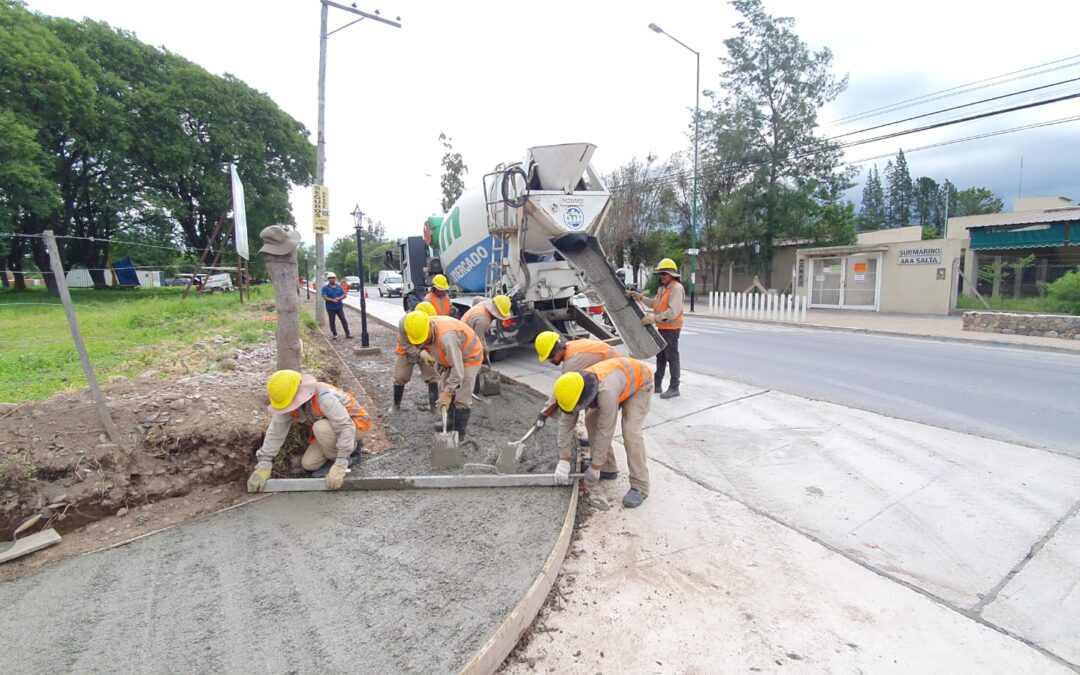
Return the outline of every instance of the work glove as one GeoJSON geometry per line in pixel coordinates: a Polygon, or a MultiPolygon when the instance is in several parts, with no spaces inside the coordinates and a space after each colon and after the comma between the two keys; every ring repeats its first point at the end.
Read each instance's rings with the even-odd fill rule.
{"type": "Polygon", "coordinates": [[[420,358],[423,362],[433,366],[437,363],[435,357],[426,351],[420,351],[420,358]]]}
{"type": "Polygon", "coordinates": [[[600,476],[600,470],[590,465],[584,473],[584,480],[586,484],[592,485],[596,484],[599,480],[600,476]]]}
{"type": "Polygon", "coordinates": [[[655,318],[651,315],[646,315],[642,317],[641,322],[643,326],[650,326],[655,325],[655,318]]]}
{"type": "Polygon", "coordinates": [[[326,475],[325,482],[327,490],[336,490],[340,489],[348,471],[346,459],[343,464],[341,460],[337,460],[326,475]]]}
{"type": "Polygon", "coordinates": [[[440,395],[436,402],[436,408],[443,410],[448,410],[454,399],[454,393],[449,390],[445,390],[440,395]]]}
{"type": "Polygon", "coordinates": [[[569,475],[570,473],[570,460],[560,459],[555,470],[554,475],[555,482],[559,485],[566,485],[570,483],[569,475]]]}
{"type": "Polygon", "coordinates": [[[261,493],[265,488],[267,482],[271,476],[271,469],[267,468],[256,468],[251,474],[247,483],[247,491],[253,493],[261,493]]]}
{"type": "Polygon", "coordinates": [[[641,293],[637,291],[633,290],[626,290],[625,293],[626,297],[633,300],[639,301],[643,299],[643,297],[641,293]]]}
{"type": "Polygon", "coordinates": [[[538,430],[543,429],[546,423],[547,419],[546,415],[540,414],[535,421],[534,425],[538,430]]]}

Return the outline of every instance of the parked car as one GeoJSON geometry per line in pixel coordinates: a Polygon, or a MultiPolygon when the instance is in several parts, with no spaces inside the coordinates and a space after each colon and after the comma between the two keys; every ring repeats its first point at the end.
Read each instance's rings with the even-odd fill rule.
{"type": "Polygon", "coordinates": [[[231,277],[228,273],[216,273],[206,276],[202,283],[200,290],[203,292],[212,292],[233,290],[233,285],[231,277]]]}
{"type": "Polygon", "coordinates": [[[181,278],[176,278],[167,279],[162,285],[169,287],[179,286],[183,287],[188,285],[188,278],[181,278]]]}
{"type": "Polygon", "coordinates": [[[359,293],[360,285],[360,278],[357,276],[347,276],[342,279],[342,283],[347,286],[348,292],[353,293],[359,293]]]}
{"type": "Polygon", "coordinates": [[[379,272],[378,283],[378,289],[380,297],[394,296],[401,297],[403,288],[403,280],[400,272],[389,270],[383,270],[379,272]]]}

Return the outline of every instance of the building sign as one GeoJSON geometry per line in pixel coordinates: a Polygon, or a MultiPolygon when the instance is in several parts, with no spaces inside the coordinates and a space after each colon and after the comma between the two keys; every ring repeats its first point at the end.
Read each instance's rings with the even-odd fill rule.
{"type": "Polygon", "coordinates": [[[927,248],[910,248],[900,249],[898,253],[898,265],[940,265],[942,249],[939,247],[929,247],[927,248]]]}
{"type": "Polygon", "coordinates": [[[319,185],[313,186],[313,228],[315,234],[329,234],[329,205],[328,190],[327,186],[319,185]]]}
{"type": "Polygon", "coordinates": [[[865,273],[868,268],[868,263],[862,262],[855,262],[854,265],[854,273],[865,273]]]}
{"type": "Polygon", "coordinates": [[[799,287],[803,287],[805,283],[805,259],[801,257],[798,261],[797,272],[797,283],[799,287]]]}

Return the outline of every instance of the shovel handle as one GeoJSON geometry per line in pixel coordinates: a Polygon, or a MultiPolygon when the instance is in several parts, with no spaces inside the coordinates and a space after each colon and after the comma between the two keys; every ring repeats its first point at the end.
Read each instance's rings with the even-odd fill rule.
{"type": "Polygon", "coordinates": [[[447,409],[444,408],[442,412],[443,434],[447,433],[448,415],[447,409]]]}
{"type": "Polygon", "coordinates": [[[40,514],[35,514],[20,524],[13,534],[13,542],[20,535],[38,523],[42,517],[40,514]]]}

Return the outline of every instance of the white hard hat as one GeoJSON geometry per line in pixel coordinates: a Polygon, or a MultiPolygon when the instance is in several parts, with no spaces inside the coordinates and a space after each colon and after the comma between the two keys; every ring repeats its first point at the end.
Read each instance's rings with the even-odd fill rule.
{"type": "Polygon", "coordinates": [[[336,278],[336,274],[333,272],[328,272],[326,276],[328,277],[326,278],[336,278]]]}

